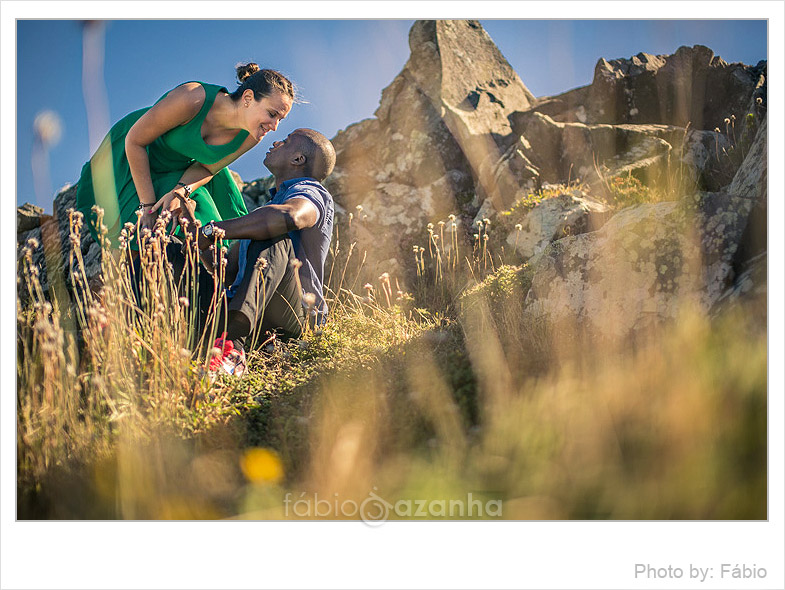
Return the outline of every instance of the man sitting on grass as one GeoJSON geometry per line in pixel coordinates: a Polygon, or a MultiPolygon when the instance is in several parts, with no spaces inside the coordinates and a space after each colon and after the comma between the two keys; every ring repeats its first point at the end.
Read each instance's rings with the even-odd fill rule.
{"type": "MultiPolygon", "coordinates": [[[[214,273],[213,246],[217,235],[234,242],[227,256],[225,283],[227,287],[226,332],[214,343],[223,353],[211,359],[210,370],[240,376],[246,369],[244,344],[254,329],[262,333],[273,331],[291,338],[300,337],[306,321],[318,326],[325,321],[328,309],[323,294],[323,271],[332,236],[334,210],[332,197],[321,183],[332,171],[335,163],[335,149],[326,137],[312,129],[296,129],[282,141],[275,141],[262,162],[276,178],[272,201],[240,218],[211,222],[201,227],[196,238],[204,268],[214,273]]],[[[189,229],[194,233],[194,202],[186,200],[182,205],[181,215],[190,222],[189,229]]],[[[201,272],[202,308],[212,292],[213,280],[201,272]]]]}

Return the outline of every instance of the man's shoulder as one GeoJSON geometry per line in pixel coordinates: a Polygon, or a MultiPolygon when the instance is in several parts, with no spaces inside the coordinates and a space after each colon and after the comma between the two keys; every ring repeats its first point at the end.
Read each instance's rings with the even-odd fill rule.
{"type": "Polygon", "coordinates": [[[297,179],[290,185],[286,189],[281,196],[283,200],[300,196],[308,196],[316,198],[326,203],[332,203],[332,196],[323,184],[316,180],[311,178],[297,179]]]}

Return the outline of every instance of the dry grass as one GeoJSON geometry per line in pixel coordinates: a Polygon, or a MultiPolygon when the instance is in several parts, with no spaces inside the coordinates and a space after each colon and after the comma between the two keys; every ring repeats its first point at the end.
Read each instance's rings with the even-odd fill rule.
{"type": "MultiPolygon", "coordinates": [[[[18,478],[19,518],[298,518],[286,496],[364,502],[372,491],[391,504],[408,500],[437,501],[472,497],[503,503],[503,519],[766,519],[766,345],[765,300],[713,319],[686,307],[677,321],[653,329],[634,342],[602,342],[580,337],[576,327],[547,325],[526,316],[521,302],[530,282],[527,268],[494,249],[485,220],[466,242],[446,224],[425,228],[426,246],[418,247],[413,295],[401,291],[395,278],[383,275],[371,284],[357,285],[363,262],[351,245],[344,253],[336,239],[329,288],[331,322],[301,340],[258,349],[249,355],[249,375],[241,380],[227,378],[212,384],[202,374],[211,353],[206,345],[220,329],[214,316],[203,334],[193,331],[195,309],[180,297],[193,296],[194,257],[183,281],[175,279],[161,254],[166,243],[161,231],[153,232],[142,252],[143,286],[137,298],[127,275],[129,252],[104,256],[104,289],[97,295],[89,291],[75,247],[70,304],[39,291],[29,256],[20,271],[26,276],[32,304],[18,310],[18,478]]],[[[303,517],[358,517],[311,512],[303,517]]]]}

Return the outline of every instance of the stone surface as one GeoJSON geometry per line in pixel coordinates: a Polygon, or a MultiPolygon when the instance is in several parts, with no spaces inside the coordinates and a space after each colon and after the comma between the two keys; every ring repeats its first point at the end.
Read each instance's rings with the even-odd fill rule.
{"type": "Polygon", "coordinates": [[[533,109],[525,113],[515,113],[511,118],[515,132],[521,135],[519,150],[528,165],[534,168],[540,183],[564,183],[578,179],[592,183],[599,181],[599,173],[606,177],[631,173],[646,183],[666,183],[669,175],[683,174],[688,185],[698,189],[718,190],[728,182],[734,171],[732,161],[722,153],[731,145],[723,133],[688,129],[667,125],[616,125],[572,123],[559,122],[533,109]]]}
{"type": "MultiPolygon", "coordinates": [[[[70,255],[71,251],[69,209],[76,209],[76,186],[65,187],[56,197],[53,206],[54,214],[38,227],[18,235],[18,241],[21,247],[17,253],[19,275],[22,280],[17,290],[22,301],[27,301],[28,294],[24,279],[22,260],[24,249],[32,237],[36,245],[32,250],[33,265],[39,268],[39,278],[44,293],[49,292],[52,287],[70,289],[70,255]]],[[[94,284],[101,273],[101,249],[83,223],[80,233],[80,251],[83,261],[88,282],[94,284]]]]}
{"type": "MultiPolygon", "coordinates": [[[[545,317],[553,323],[567,322],[608,338],[624,338],[650,322],[676,318],[683,305],[692,304],[707,312],[734,290],[745,289],[735,282],[745,259],[750,269],[749,246],[744,245],[754,221],[754,212],[766,198],[766,124],[759,131],[754,144],[727,191],[719,192],[698,192],[679,201],[642,205],[625,209],[615,215],[598,231],[562,239],[553,243],[532,261],[533,281],[525,300],[525,309],[534,316],[545,317]]],[[[752,275],[761,277],[758,264],[752,275]]]]}
{"type": "Polygon", "coordinates": [[[602,226],[609,216],[609,207],[602,203],[591,200],[582,195],[563,194],[537,203],[520,221],[521,230],[513,230],[508,236],[505,242],[515,249],[523,259],[527,260],[543,251],[551,242],[569,236],[597,230],[602,226]]]}
{"type": "Polygon", "coordinates": [[[724,119],[734,114],[739,120],[748,112],[755,97],[765,94],[766,61],[753,66],[736,63],[728,64],[707,47],[697,45],[693,47],[681,47],[672,55],[653,55],[641,53],[628,59],[599,60],[596,65],[592,84],[552,97],[546,97],[534,108],[558,121],[576,121],[585,123],[634,124],[654,123],[686,127],[688,122],[693,129],[712,130],[716,127],[724,128],[724,119]]]}
{"type": "Polygon", "coordinates": [[[534,98],[478,22],[474,21],[417,21],[410,31],[411,57],[405,69],[438,111],[469,162],[483,196],[493,199],[497,207],[509,206],[512,202],[506,192],[498,190],[496,181],[487,172],[489,164],[495,163],[515,140],[508,118],[512,112],[526,110],[534,103],[534,98]]]}
{"type": "Polygon", "coordinates": [[[245,204],[249,212],[258,207],[263,205],[272,198],[270,191],[275,186],[274,181],[274,177],[272,175],[261,178],[240,186],[245,204]]]}
{"type": "MultiPolygon", "coordinates": [[[[611,323],[624,333],[647,313],[669,318],[678,294],[709,305],[765,253],[767,233],[766,61],[753,66],[728,64],[704,46],[682,47],[673,55],[638,55],[629,59],[599,60],[591,85],[536,100],[477,21],[416,21],[410,32],[410,59],[383,92],[374,117],[352,124],[333,138],[338,158],[335,170],[325,183],[335,198],[337,230],[344,250],[353,243],[368,280],[384,272],[412,270],[412,245],[425,245],[427,224],[454,217],[445,228],[469,242],[473,224],[552,184],[579,180],[600,187],[602,177],[631,173],[644,182],[671,182],[677,174],[691,196],[678,202],[642,206],[623,211],[603,225],[610,214],[581,194],[564,195],[540,203],[521,220],[526,229],[500,236],[538,269],[526,307],[544,314],[563,314],[602,326],[601,310],[628,306],[611,323]],[[630,285],[612,283],[632,271],[630,285]]],[[[69,244],[67,210],[75,205],[75,186],[58,193],[52,217],[31,208],[17,210],[18,244],[34,237],[38,244],[32,253],[44,279],[67,276],[69,244]]],[[[245,183],[233,172],[249,211],[269,201],[272,176],[245,183]]],[[[100,269],[100,249],[84,227],[81,232],[81,252],[91,275],[100,269]]]]}
{"type": "Polygon", "coordinates": [[[44,209],[26,202],[23,206],[17,208],[17,235],[18,235],[40,226],[44,215],[44,209]]]}
{"type": "MultiPolygon", "coordinates": [[[[498,191],[492,195],[485,189],[506,173],[499,161],[517,139],[512,135],[508,117],[513,111],[528,108],[533,98],[480,25],[473,21],[417,21],[410,32],[411,57],[402,71],[383,92],[375,118],[361,121],[340,132],[333,140],[337,155],[336,169],[325,183],[335,197],[339,223],[352,213],[351,241],[358,241],[358,250],[367,252],[369,265],[405,255],[410,242],[424,233],[426,225],[453,214],[476,214],[476,203],[487,197],[498,197],[498,191]],[[379,241],[379,235],[389,236],[389,241],[379,241]],[[481,181],[474,180],[482,167],[481,181]]],[[[505,199],[512,203],[517,185],[513,179],[505,187],[505,199]]]]}

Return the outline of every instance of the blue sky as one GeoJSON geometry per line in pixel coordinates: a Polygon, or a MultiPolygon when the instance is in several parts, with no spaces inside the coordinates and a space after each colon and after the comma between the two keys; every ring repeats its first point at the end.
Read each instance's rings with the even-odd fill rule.
{"type": "MultiPolygon", "coordinates": [[[[104,75],[109,110],[108,125],[134,109],[148,106],[172,87],[184,81],[195,79],[234,87],[234,65],[240,61],[252,61],[284,71],[297,83],[308,103],[296,105],[288,119],[259,146],[231,165],[247,181],[267,174],[260,161],[269,144],[297,127],[313,127],[331,137],[352,123],[373,116],[383,90],[401,70],[409,55],[408,32],[414,20],[363,20],[237,21],[115,20],[106,22],[104,75]]],[[[480,20],[487,31],[530,90],[537,96],[556,94],[591,82],[594,66],[599,58],[630,57],[639,52],[672,54],[680,45],[705,44],[727,61],[754,64],[767,57],[767,25],[765,20],[732,21],[674,20],[611,21],[607,20],[480,20]]],[[[17,204],[32,202],[50,210],[53,192],[64,184],[76,182],[82,165],[90,156],[86,113],[81,80],[82,58],[82,24],[75,20],[18,20],[17,31],[17,204]],[[45,189],[37,196],[32,183],[32,124],[36,115],[47,109],[59,115],[63,128],[61,139],[49,152],[49,180],[44,179],[45,189]]]]}

